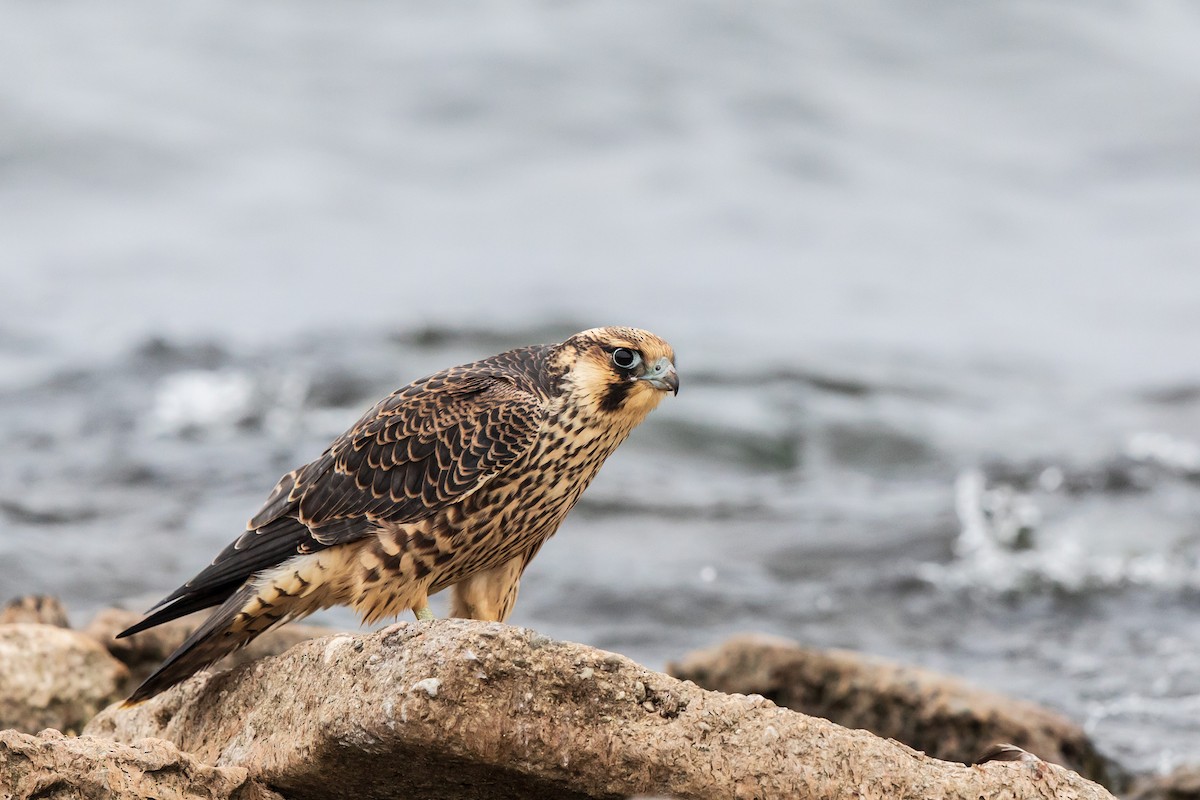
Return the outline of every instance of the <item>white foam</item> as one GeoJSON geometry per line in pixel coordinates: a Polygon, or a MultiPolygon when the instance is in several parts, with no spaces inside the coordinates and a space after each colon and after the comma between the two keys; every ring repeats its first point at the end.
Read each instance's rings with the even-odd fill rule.
{"type": "Polygon", "coordinates": [[[252,415],[255,390],[253,380],[243,372],[224,370],[188,370],[169,375],[162,380],[157,388],[149,423],[152,432],[159,435],[177,435],[190,430],[231,429],[252,415]]]}

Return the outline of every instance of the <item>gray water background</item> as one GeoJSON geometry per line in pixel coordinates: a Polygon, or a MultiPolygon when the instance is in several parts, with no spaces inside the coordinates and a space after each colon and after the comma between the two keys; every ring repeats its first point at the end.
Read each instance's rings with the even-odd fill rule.
{"type": "MultiPolygon", "coordinates": [[[[527,575],[512,622],[625,653],[652,666],[750,629],[893,657],[1052,706],[1085,724],[1106,751],[1134,770],[1166,770],[1200,752],[1200,73],[1200,10],[1192,2],[854,2],[803,3],[136,4],[10,2],[0,15],[0,596],[49,591],[67,600],[77,623],[114,602],[142,608],[192,575],[241,529],[281,472],[312,458],[382,393],[434,369],[603,323],[647,326],[675,344],[684,383],[616,455],[527,575]]],[[[323,621],[351,627],[352,616],[333,611],[323,621]]]]}

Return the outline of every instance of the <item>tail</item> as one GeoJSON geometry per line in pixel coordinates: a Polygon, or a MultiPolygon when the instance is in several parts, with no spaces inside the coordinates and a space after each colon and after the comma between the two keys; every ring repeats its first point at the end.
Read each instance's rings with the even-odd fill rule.
{"type": "Polygon", "coordinates": [[[270,627],[290,619],[296,619],[329,604],[322,555],[331,545],[316,543],[307,527],[296,519],[287,516],[246,532],[222,551],[212,564],[154,606],[143,620],[116,635],[121,639],[202,609],[218,606],[201,626],[133,694],[125,704],[132,705],[156,695],[246,644],[270,627]]]}
{"type": "Polygon", "coordinates": [[[122,705],[128,707],[142,702],[189,678],[197,672],[247,644],[258,635],[282,620],[280,616],[268,612],[259,592],[252,582],[248,582],[235,592],[160,665],[133,693],[122,705]]]}
{"type": "MultiPolygon", "coordinates": [[[[142,702],[187,679],[197,672],[247,644],[272,627],[296,619],[343,600],[337,592],[337,584],[331,585],[325,574],[337,575],[344,571],[336,569],[338,562],[331,562],[327,552],[296,556],[273,569],[254,574],[230,592],[228,596],[164,663],[137,688],[124,705],[129,706],[142,702]]],[[[147,627],[146,623],[160,616],[178,616],[176,605],[187,607],[194,602],[186,595],[179,603],[167,606],[145,621],[126,631],[122,636],[147,627]]],[[[196,607],[207,598],[208,594],[195,601],[196,607]]]]}

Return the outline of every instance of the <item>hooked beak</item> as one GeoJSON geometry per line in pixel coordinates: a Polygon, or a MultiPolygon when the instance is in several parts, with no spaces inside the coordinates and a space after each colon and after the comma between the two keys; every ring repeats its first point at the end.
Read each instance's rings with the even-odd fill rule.
{"type": "Polygon", "coordinates": [[[664,355],[638,379],[645,381],[655,388],[661,391],[670,391],[677,396],[679,387],[679,379],[674,364],[664,355]]]}

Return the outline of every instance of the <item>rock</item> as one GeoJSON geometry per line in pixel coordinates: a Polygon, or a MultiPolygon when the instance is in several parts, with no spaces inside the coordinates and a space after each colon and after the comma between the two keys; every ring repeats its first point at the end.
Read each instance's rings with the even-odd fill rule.
{"type": "Polygon", "coordinates": [[[237,767],[216,767],[205,765],[163,740],[147,739],[129,745],[87,737],[66,737],[57,731],[50,730],[34,736],[9,730],[0,732],[0,798],[43,798],[47,800],[267,800],[282,800],[281,796],[250,780],[245,769],[237,767]]]}
{"type": "Polygon", "coordinates": [[[642,794],[697,799],[773,797],[857,798],[1111,798],[1105,790],[1058,766],[1043,763],[995,762],[973,767],[935,760],[897,743],[778,707],[762,698],[710,692],[641,667],[624,657],[500,624],[453,619],[399,624],[373,634],[336,636],[302,643],[283,653],[217,676],[206,672],[136,707],[105,709],[85,730],[90,735],[131,742],[148,737],[162,737],[211,764],[246,767],[254,778],[292,798],[610,798],[642,794]]]}
{"type": "Polygon", "coordinates": [[[0,624],[17,623],[38,623],[65,628],[70,627],[66,610],[58,598],[48,595],[26,595],[9,601],[0,612],[0,624]]]}
{"type": "Polygon", "coordinates": [[[980,689],[952,677],[850,651],[808,649],[786,640],[764,636],[739,636],[716,648],[691,654],[679,663],[668,665],[668,673],[717,691],[761,694],[788,708],[899,741],[941,759],[971,763],[991,746],[1003,741],[1052,763],[1064,765],[1108,786],[1121,786],[1126,778],[1118,767],[1100,755],[1082,728],[1059,715],[1037,705],[980,689]]]}
{"type": "MultiPolygon", "coordinates": [[[[123,639],[115,639],[116,634],[141,620],[143,615],[123,609],[109,608],[98,612],[83,632],[97,640],[130,670],[131,676],[126,694],[139,684],[180,645],[207,616],[207,611],[169,622],[123,639]]],[[[244,648],[233,653],[215,667],[220,670],[257,660],[265,656],[281,653],[299,642],[336,633],[333,629],[312,625],[290,624],[261,635],[244,648]]]]}
{"type": "Polygon", "coordinates": [[[98,710],[119,697],[128,673],[126,668],[93,639],[78,632],[48,625],[28,623],[0,624],[0,729],[9,728],[33,732],[49,727],[65,730],[76,730],[90,719],[98,710]]]}
{"type": "Polygon", "coordinates": [[[1128,800],[1200,800],[1200,767],[1192,766],[1184,766],[1167,775],[1143,778],[1138,780],[1128,795],[1128,800]]]}

